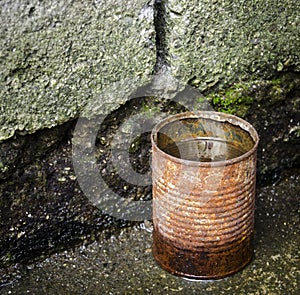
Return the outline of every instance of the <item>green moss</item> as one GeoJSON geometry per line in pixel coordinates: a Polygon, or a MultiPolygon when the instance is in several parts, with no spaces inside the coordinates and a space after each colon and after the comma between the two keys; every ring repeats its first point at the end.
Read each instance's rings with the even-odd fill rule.
{"type": "Polygon", "coordinates": [[[202,104],[203,102],[204,104],[206,100],[205,97],[200,97],[197,99],[197,103],[202,104]]]}
{"type": "Polygon", "coordinates": [[[5,266],[11,264],[11,262],[14,260],[14,256],[9,252],[8,252],[3,256],[1,257],[0,261],[4,267],[5,266]]]}
{"type": "MultiPolygon", "coordinates": [[[[249,113],[250,107],[256,104],[257,106],[262,105],[267,109],[280,104],[284,101],[295,91],[300,87],[300,79],[298,75],[291,73],[284,73],[281,77],[270,80],[260,80],[244,82],[235,84],[231,87],[226,89],[221,89],[218,91],[207,96],[213,108],[217,111],[233,114],[241,117],[245,117],[249,113]]],[[[298,104],[294,101],[295,106],[298,104]]]]}
{"type": "Polygon", "coordinates": [[[221,90],[220,92],[211,94],[208,97],[212,104],[215,110],[231,114],[235,114],[243,117],[245,116],[251,104],[253,103],[254,99],[253,97],[249,95],[250,84],[243,84],[239,83],[230,88],[225,90],[221,90]]]}
{"type": "Polygon", "coordinates": [[[299,86],[299,81],[298,77],[297,79],[291,75],[288,74],[280,78],[274,79],[269,82],[268,89],[267,97],[269,98],[270,104],[271,105],[273,105],[277,103],[286,99],[288,93],[289,93],[299,86]]]}
{"type": "Polygon", "coordinates": [[[143,102],[141,108],[141,112],[147,117],[152,118],[154,113],[158,113],[160,112],[160,108],[155,104],[158,104],[159,101],[155,98],[151,99],[153,100],[145,101],[143,102]]]}
{"type": "Polygon", "coordinates": [[[130,146],[129,150],[129,154],[133,154],[137,152],[140,148],[142,143],[142,137],[140,136],[136,137],[135,139],[130,146]]]}

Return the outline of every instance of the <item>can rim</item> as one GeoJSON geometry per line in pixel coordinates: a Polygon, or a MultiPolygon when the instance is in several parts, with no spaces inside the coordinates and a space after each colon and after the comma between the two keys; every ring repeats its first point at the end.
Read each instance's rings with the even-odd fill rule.
{"type": "Polygon", "coordinates": [[[152,147],[160,152],[162,156],[172,161],[182,164],[191,166],[208,167],[212,167],[225,166],[233,164],[241,161],[248,157],[256,152],[259,141],[259,137],[257,132],[255,128],[248,122],[241,118],[231,114],[224,113],[212,111],[193,111],[191,112],[185,112],[169,116],[156,124],[152,130],[151,135],[151,139],[152,147]],[[253,146],[250,150],[243,154],[237,157],[225,160],[208,162],[203,162],[184,159],[179,158],[171,155],[163,151],[157,144],[157,135],[160,129],[166,125],[180,119],[188,119],[191,118],[199,118],[208,119],[220,122],[227,122],[233,125],[238,126],[245,131],[249,133],[254,142],[253,146]]]}

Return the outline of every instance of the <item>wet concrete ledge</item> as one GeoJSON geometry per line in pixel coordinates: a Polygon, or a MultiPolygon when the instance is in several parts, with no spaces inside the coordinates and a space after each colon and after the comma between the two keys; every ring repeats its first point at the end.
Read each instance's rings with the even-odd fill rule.
{"type": "Polygon", "coordinates": [[[103,235],[92,244],[70,249],[58,254],[54,254],[43,261],[27,265],[15,264],[7,272],[1,271],[2,279],[6,276],[7,280],[1,284],[0,294],[136,294],[247,294],[251,295],[258,294],[289,294],[294,295],[299,294],[299,252],[300,241],[299,218],[299,199],[300,179],[299,168],[284,173],[280,182],[275,185],[273,184],[258,188],[256,206],[255,243],[255,256],[252,262],[242,271],[230,277],[216,281],[207,281],[192,282],[171,275],[159,268],[154,261],[151,254],[152,234],[152,222],[145,222],[130,228],[124,229],[117,235],[113,235],[108,238],[103,235]]]}

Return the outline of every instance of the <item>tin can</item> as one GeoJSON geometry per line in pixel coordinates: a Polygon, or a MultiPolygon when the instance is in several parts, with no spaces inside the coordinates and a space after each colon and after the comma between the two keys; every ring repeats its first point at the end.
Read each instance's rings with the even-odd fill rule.
{"type": "Polygon", "coordinates": [[[155,126],[151,134],[152,148],[153,215],[153,256],[157,263],[164,269],[173,274],[192,279],[219,279],[237,272],[246,266],[251,260],[253,255],[254,210],[255,198],[256,168],[256,155],[259,138],[255,129],[247,122],[235,116],[223,113],[202,111],[182,113],[166,118],[155,126]]]}

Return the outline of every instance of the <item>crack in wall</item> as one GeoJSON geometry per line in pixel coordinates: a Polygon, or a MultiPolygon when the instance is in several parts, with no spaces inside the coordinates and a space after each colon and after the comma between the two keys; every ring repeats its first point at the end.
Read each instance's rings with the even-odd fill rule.
{"type": "Polygon", "coordinates": [[[167,51],[166,36],[166,27],[167,29],[166,20],[166,1],[162,0],[155,0],[154,3],[154,23],[156,35],[156,62],[154,68],[154,73],[156,74],[160,72],[168,67],[167,57],[168,53],[167,51]]]}

